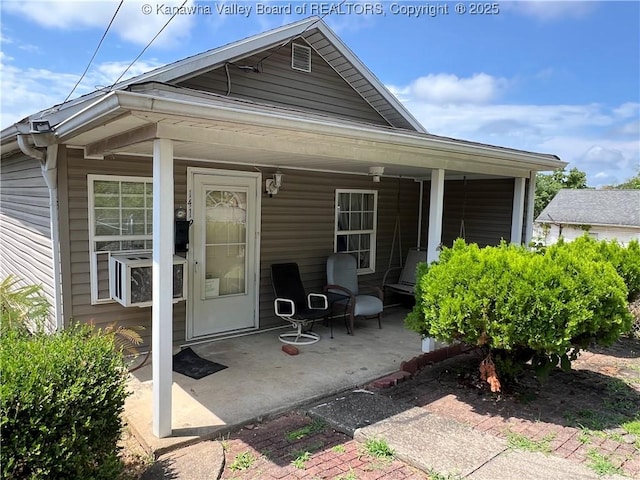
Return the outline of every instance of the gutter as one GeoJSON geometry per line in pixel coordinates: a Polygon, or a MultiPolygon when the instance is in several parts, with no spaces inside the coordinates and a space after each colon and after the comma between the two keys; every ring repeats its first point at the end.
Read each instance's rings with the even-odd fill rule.
{"type": "Polygon", "coordinates": [[[485,158],[489,164],[511,166],[514,160],[520,162],[519,168],[526,168],[532,170],[551,170],[568,165],[553,155],[541,154],[487,145],[465,143],[444,137],[437,137],[428,134],[405,131],[382,131],[366,126],[284,114],[280,111],[266,112],[260,109],[191,101],[182,99],[178,100],[124,91],[114,91],[70,117],[56,126],[59,141],[63,142],[67,139],[93,128],[107,119],[129,111],[145,113],[153,113],[252,125],[265,128],[286,129],[295,132],[317,135],[324,135],[374,143],[385,143],[394,147],[422,149],[430,148],[438,151],[485,158]]]}
{"type": "Polygon", "coordinates": [[[50,227],[51,233],[53,270],[53,287],[54,291],[53,304],[55,318],[56,330],[60,330],[64,328],[62,294],[61,259],[60,251],[59,232],[58,193],[57,184],[57,161],[59,145],[55,143],[47,146],[45,152],[37,149],[30,145],[28,138],[38,134],[24,135],[26,134],[17,134],[17,142],[20,150],[26,155],[39,161],[41,165],[41,171],[49,192],[50,227]]]}

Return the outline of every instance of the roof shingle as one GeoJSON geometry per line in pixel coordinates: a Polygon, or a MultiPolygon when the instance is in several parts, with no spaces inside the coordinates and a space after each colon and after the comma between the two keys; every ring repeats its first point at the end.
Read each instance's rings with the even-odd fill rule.
{"type": "Polygon", "coordinates": [[[536,219],[536,222],[545,223],[556,223],[594,225],[631,226],[640,227],[640,190],[603,190],[581,189],[561,189],[536,219]]]}

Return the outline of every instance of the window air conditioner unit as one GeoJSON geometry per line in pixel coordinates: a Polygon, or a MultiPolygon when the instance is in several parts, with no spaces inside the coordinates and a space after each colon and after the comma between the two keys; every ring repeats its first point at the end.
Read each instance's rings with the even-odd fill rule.
{"type": "MultiPolygon", "coordinates": [[[[126,254],[115,254],[110,256],[109,265],[109,282],[111,298],[126,307],[132,306],[143,307],[152,305],[152,254],[148,252],[135,252],[126,254]]],[[[187,280],[186,271],[186,258],[174,255],[173,260],[173,303],[186,299],[187,280]]]]}

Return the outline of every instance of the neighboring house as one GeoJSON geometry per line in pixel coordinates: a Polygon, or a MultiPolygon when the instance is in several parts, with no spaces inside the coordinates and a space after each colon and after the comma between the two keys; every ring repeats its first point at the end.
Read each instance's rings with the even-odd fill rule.
{"type": "MultiPolygon", "coordinates": [[[[325,281],[325,257],[337,250],[355,254],[365,283],[379,284],[391,258],[397,266],[400,238],[403,252],[416,245],[427,249],[428,260],[436,260],[439,244],[450,245],[461,233],[469,241],[484,245],[507,241],[521,244],[531,238],[535,173],[565,167],[557,157],[430,135],[320,18],[310,18],[188,58],[30,116],[2,131],[0,234],[1,275],[15,273],[30,283],[40,283],[53,306],[54,329],[74,321],[146,326],[152,341],[158,402],[170,395],[172,346],[221,336],[255,332],[283,324],[274,314],[269,268],[273,262],[298,261],[306,286],[320,289],[325,281]],[[111,299],[109,275],[125,273],[130,262],[133,286],[153,307],[125,307],[111,299]],[[188,252],[183,251],[184,238],[175,252],[186,261],[183,270],[187,291],[173,291],[174,228],[182,231],[189,230],[188,252]],[[114,262],[122,251],[153,251],[153,287],[137,261],[114,262]],[[192,224],[174,224],[174,211],[182,215],[192,224]],[[278,190],[275,172],[284,174],[278,190]],[[173,303],[182,293],[186,300],[173,303]]],[[[166,420],[157,430],[160,436],[167,435],[166,420]]],[[[130,284],[116,284],[117,296],[130,284]]]]}
{"type": "Polygon", "coordinates": [[[561,189],[536,219],[534,229],[534,239],[539,240],[545,244],[552,244],[557,242],[560,237],[566,240],[570,241],[586,234],[600,240],[617,240],[622,244],[626,244],[633,239],[640,240],[640,190],[603,190],[581,189],[561,189]]]}

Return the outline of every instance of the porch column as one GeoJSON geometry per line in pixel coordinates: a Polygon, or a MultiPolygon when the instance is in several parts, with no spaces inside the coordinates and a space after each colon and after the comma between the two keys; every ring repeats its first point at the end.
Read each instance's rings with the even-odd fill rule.
{"type": "Polygon", "coordinates": [[[526,179],[523,177],[518,177],[514,179],[514,189],[512,213],[511,228],[511,243],[520,245],[522,242],[522,235],[525,198],[525,183],[526,179]]]}
{"type": "Polygon", "coordinates": [[[445,169],[432,169],[431,174],[430,199],[429,212],[429,221],[427,247],[427,263],[437,260],[439,256],[439,247],[442,242],[443,202],[444,204],[444,183],[445,169]]]}
{"type": "Polygon", "coordinates": [[[155,139],[153,146],[153,259],[152,324],[152,373],[153,395],[153,434],[160,438],[172,435],[172,352],[173,270],[174,236],[173,215],[174,189],[173,166],[173,142],[168,139],[155,139]]]}
{"type": "Polygon", "coordinates": [[[419,181],[420,185],[419,194],[418,219],[418,226],[417,224],[418,232],[417,237],[416,248],[420,249],[421,245],[422,226],[423,208],[424,181],[424,180],[420,179],[419,181]]]}
{"type": "Polygon", "coordinates": [[[524,244],[528,246],[532,239],[533,231],[534,212],[535,204],[536,180],[536,172],[531,170],[528,185],[527,200],[527,204],[525,224],[525,233],[524,244]]]}

